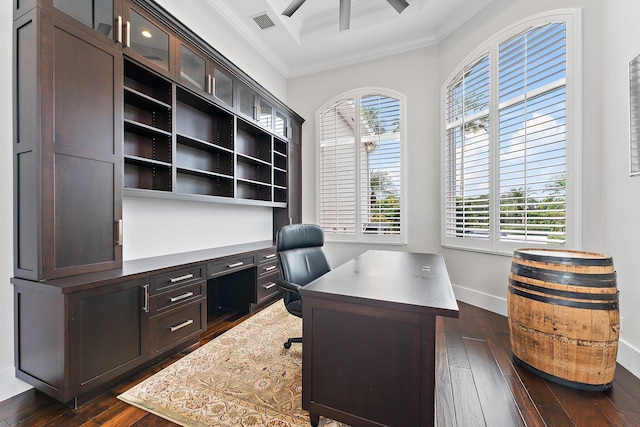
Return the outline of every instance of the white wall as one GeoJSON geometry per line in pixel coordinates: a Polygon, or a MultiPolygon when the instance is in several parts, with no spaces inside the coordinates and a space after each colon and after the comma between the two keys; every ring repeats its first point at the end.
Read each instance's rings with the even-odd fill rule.
{"type": "Polygon", "coordinates": [[[601,60],[604,65],[602,110],[603,134],[601,141],[602,148],[603,190],[602,207],[604,218],[604,249],[613,256],[616,267],[623,321],[622,341],[626,344],[620,347],[620,354],[626,367],[638,375],[640,371],[640,359],[632,357],[640,352],[640,311],[637,306],[640,302],[640,266],[639,257],[640,225],[638,213],[640,212],[640,177],[629,177],[629,89],[628,62],[640,53],[640,27],[637,22],[640,15],[640,3],[636,0],[617,0],[615,8],[609,7],[604,9],[603,14],[605,18],[604,49],[601,60]]]}

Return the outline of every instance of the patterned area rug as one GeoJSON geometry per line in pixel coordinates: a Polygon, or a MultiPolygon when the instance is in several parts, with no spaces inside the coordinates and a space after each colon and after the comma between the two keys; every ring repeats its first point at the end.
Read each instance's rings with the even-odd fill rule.
{"type": "MultiPolygon", "coordinates": [[[[278,301],[200,348],[118,396],[119,399],[183,426],[258,426],[275,427],[310,426],[308,413],[302,409],[301,393],[302,389],[302,350],[300,344],[295,344],[288,350],[283,349],[283,344],[290,336],[301,336],[302,320],[287,313],[282,301],[278,301]]],[[[340,423],[321,417],[320,426],[331,427],[346,426],[340,423]]]]}

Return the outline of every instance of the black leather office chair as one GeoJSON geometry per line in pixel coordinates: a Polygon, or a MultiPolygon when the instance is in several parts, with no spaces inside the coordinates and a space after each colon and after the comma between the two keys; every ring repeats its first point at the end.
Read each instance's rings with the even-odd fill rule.
{"type": "MultiPolygon", "coordinates": [[[[324,234],[321,227],[311,224],[295,224],[282,227],[276,235],[276,248],[283,278],[276,282],[284,291],[284,303],[288,312],[298,317],[302,317],[302,300],[298,291],[312,281],[331,270],[330,265],[323,247],[324,241],[324,234]]],[[[293,342],[302,343],[302,337],[288,338],[284,346],[288,350],[293,342]]]]}

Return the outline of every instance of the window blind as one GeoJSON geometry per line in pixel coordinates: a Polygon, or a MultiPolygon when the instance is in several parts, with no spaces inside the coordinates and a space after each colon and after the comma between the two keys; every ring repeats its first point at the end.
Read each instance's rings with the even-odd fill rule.
{"type": "Polygon", "coordinates": [[[320,180],[320,224],[326,232],[338,234],[354,234],[356,225],[356,162],[355,142],[356,132],[356,113],[355,98],[339,100],[320,114],[320,160],[319,164],[320,180]]]}
{"type": "Polygon", "coordinates": [[[567,186],[569,146],[567,140],[567,55],[569,15],[563,15],[546,22],[537,17],[534,24],[521,24],[520,30],[493,39],[478,49],[479,55],[451,77],[444,91],[443,109],[445,120],[443,177],[442,236],[443,244],[493,251],[508,251],[523,244],[562,245],[568,242],[568,225],[567,201],[570,190],[567,186]]]}
{"type": "Polygon", "coordinates": [[[450,237],[463,237],[485,239],[489,238],[490,222],[490,158],[489,135],[489,104],[490,88],[489,55],[486,55],[461,71],[447,88],[446,103],[446,156],[447,162],[445,166],[446,179],[445,194],[445,234],[450,237]]]}
{"type": "Polygon", "coordinates": [[[400,107],[398,99],[376,94],[369,94],[361,97],[360,142],[361,151],[360,160],[360,203],[361,221],[363,232],[369,234],[400,234],[401,223],[400,212],[400,107]]]}
{"type": "Polygon", "coordinates": [[[530,29],[499,45],[498,75],[500,108],[499,113],[499,225],[500,241],[535,242],[547,244],[563,244],[566,238],[566,187],[565,182],[566,160],[566,91],[565,87],[566,69],[566,30],[563,22],[530,29]]]}
{"type": "Polygon", "coordinates": [[[381,93],[357,92],[354,96],[337,100],[322,110],[319,115],[319,208],[320,224],[329,235],[343,236],[342,240],[390,241],[401,241],[402,235],[401,103],[397,98],[381,93]]]}

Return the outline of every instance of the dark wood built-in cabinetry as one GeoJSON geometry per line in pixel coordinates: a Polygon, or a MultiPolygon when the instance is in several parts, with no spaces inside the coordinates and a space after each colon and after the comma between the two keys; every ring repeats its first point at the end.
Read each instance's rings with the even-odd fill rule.
{"type": "Polygon", "coordinates": [[[300,221],[300,172],[301,118],[203,40],[151,0],[14,0],[14,262],[16,375],[59,400],[80,403],[133,370],[195,341],[206,326],[208,310],[231,309],[248,313],[280,297],[276,282],[279,272],[272,241],[123,262],[122,197],[126,196],[265,206],[273,209],[273,233],[285,224],[300,221]]]}
{"type": "Polygon", "coordinates": [[[170,353],[197,342],[201,333],[207,328],[207,311],[228,310],[249,313],[279,298],[281,293],[275,283],[280,273],[272,241],[265,241],[123,262],[123,268],[42,282],[13,278],[15,297],[16,376],[61,401],[80,405],[135,369],[139,369],[170,353]]]}

